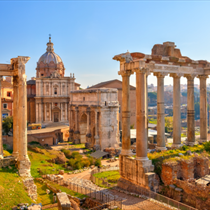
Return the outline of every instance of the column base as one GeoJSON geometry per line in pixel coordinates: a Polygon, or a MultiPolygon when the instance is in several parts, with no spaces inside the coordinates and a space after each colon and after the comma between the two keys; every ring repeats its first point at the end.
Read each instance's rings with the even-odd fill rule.
{"type": "Polygon", "coordinates": [[[187,142],[185,143],[189,146],[193,146],[196,145],[196,142],[185,141],[187,142]]]}
{"type": "Polygon", "coordinates": [[[31,163],[29,159],[24,160],[18,161],[18,167],[19,175],[22,177],[31,177],[30,169],[31,165],[31,163]]]}
{"type": "Polygon", "coordinates": [[[207,142],[207,139],[201,139],[200,138],[199,143],[202,143],[207,142]]]}
{"type": "Polygon", "coordinates": [[[172,147],[172,149],[176,149],[182,147],[184,145],[180,144],[174,144],[173,142],[172,147]]]}
{"type": "Polygon", "coordinates": [[[158,147],[158,146],[154,149],[164,151],[168,149],[165,147],[158,147]]]}
{"type": "Polygon", "coordinates": [[[127,156],[133,156],[134,155],[130,149],[129,150],[123,149],[122,148],[120,155],[127,156]]]}
{"type": "Polygon", "coordinates": [[[13,152],[12,155],[14,157],[17,159],[19,155],[18,152],[13,152]]]}

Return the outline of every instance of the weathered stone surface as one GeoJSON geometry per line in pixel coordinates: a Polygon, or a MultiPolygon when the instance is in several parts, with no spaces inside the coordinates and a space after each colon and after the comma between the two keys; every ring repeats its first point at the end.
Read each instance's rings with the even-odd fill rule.
{"type": "Polygon", "coordinates": [[[66,193],[62,192],[63,193],[58,193],[56,194],[58,203],[58,210],[70,210],[71,206],[71,203],[66,193]]]}
{"type": "Polygon", "coordinates": [[[2,159],[0,159],[0,168],[2,168],[3,166],[3,168],[8,166],[16,164],[15,163],[15,158],[11,156],[7,157],[6,157],[2,159]]]}

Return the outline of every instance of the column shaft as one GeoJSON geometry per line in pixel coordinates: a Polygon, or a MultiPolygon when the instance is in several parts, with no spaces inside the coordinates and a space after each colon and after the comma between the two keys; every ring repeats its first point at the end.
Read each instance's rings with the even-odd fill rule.
{"type": "Polygon", "coordinates": [[[160,73],[158,73],[157,78],[157,113],[157,149],[164,150],[166,150],[165,143],[165,116],[164,99],[164,75],[160,73]]]}
{"type": "Polygon", "coordinates": [[[136,159],[143,160],[148,160],[147,155],[147,115],[146,108],[147,110],[146,91],[146,73],[144,72],[140,72],[138,69],[136,72],[136,159]]]}
{"type": "MultiPolygon", "coordinates": [[[[18,115],[19,109],[18,105],[19,107],[18,100],[19,100],[18,95],[18,78],[19,77],[15,76],[13,78],[13,153],[12,155],[16,158],[18,158],[19,150],[18,152],[19,148],[18,149],[19,142],[19,132],[18,115]]],[[[37,119],[37,114],[36,117],[37,119]]],[[[1,108],[1,104],[0,106],[1,108]]]]}
{"type": "Polygon", "coordinates": [[[49,104],[49,120],[52,121],[52,115],[51,117],[52,113],[51,112],[52,108],[52,104],[50,102],[49,104]]]}
{"type": "Polygon", "coordinates": [[[121,155],[133,155],[133,153],[131,151],[130,131],[130,84],[129,80],[130,76],[132,73],[132,71],[119,71],[119,75],[120,73],[122,76],[122,146],[121,155]]]}
{"type": "Polygon", "coordinates": [[[48,121],[47,116],[47,103],[45,103],[45,121],[48,121]]]}
{"type": "Polygon", "coordinates": [[[181,146],[181,116],[180,105],[181,107],[180,98],[180,76],[175,74],[175,76],[173,73],[173,143],[172,147],[175,148],[177,148],[181,146]]]}
{"type": "Polygon", "coordinates": [[[207,99],[206,82],[207,76],[205,75],[201,75],[203,76],[199,76],[200,82],[200,141],[202,142],[206,142],[207,140],[207,99]]]}
{"type": "Polygon", "coordinates": [[[26,76],[25,74],[20,76],[22,76],[22,78],[19,78],[19,84],[18,89],[19,95],[21,100],[19,100],[19,114],[18,118],[19,124],[19,144],[20,148],[19,153],[19,160],[21,161],[30,160],[28,159],[27,148],[27,102],[26,83],[26,76]]]}
{"type": "Polygon", "coordinates": [[[65,104],[65,121],[69,120],[68,119],[68,117],[66,116],[68,116],[67,112],[68,114],[68,107],[66,101],[65,104]]]}
{"type": "Polygon", "coordinates": [[[187,143],[191,146],[193,146],[195,143],[195,130],[194,113],[194,76],[190,75],[185,76],[187,77],[187,143]]]}

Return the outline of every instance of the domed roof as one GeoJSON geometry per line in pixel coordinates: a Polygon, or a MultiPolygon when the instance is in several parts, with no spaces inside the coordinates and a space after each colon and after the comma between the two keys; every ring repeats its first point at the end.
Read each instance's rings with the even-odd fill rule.
{"type": "Polygon", "coordinates": [[[47,52],[42,55],[39,59],[38,63],[42,62],[46,64],[48,64],[52,61],[56,64],[60,63],[61,61],[62,63],[62,60],[59,55],[58,55],[54,52],[53,43],[51,42],[51,38],[50,36],[49,41],[47,44],[47,52]]]}

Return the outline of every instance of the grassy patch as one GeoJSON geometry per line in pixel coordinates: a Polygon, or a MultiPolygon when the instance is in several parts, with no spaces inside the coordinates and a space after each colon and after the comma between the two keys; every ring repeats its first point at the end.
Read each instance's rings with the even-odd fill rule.
{"type": "Polygon", "coordinates": [[[68,148],[71,149],[77,148],[80,149],[85,149],[85,144],[72,144],[72,142],[69,142],[69,144],[68,148]]]}
{"type": "Polygon", "coordinates": [[[42,171],[45,173],[52,174],[56,173],[60,170],[65,170],[65,168],[61,165],[48,162],[50,160],[57,157],[58,151],[41,149],[41,152],[44,154],[39,153],[29,150],[28,153],[31,163],[31,173],[34,178],[41,177],[38,171],[38,168],[41,172],[42,171]]]}
{"type": "Polygon", "coordinates": [[[26,203],[30,204],[33,202],[28,195],[23,184],[21,179],[17,173],[16,174],[17,170],[15,167],[16,166],[10,166],[12,167],[11,169],[5,168],[0,169],[0,209],[4,210],[8,210],[12,209],[13,206],[15,206],[20,203],[26,203]]]}
{"type": "Polygon", "coordinates": [[[108,183],[112,184],[116,184],[119,178],[120,178],[120,174],[119,171],[104,171],[106,172],[97,173],[92,176],[96,176],[94,177],[101,179],[103,178],[106,178],[108,183]]]}

